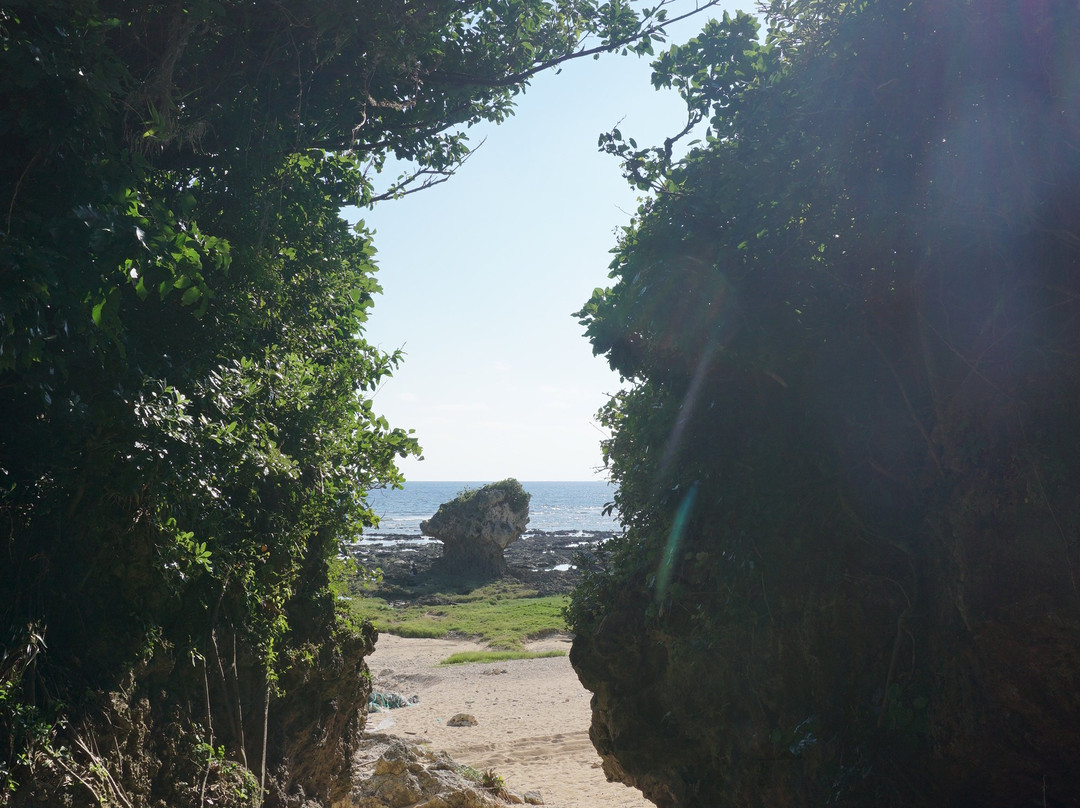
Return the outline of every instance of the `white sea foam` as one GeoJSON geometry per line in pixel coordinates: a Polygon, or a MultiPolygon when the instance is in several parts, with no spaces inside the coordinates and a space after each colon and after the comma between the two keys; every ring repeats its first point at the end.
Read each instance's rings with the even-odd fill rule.
{"type": "MultiPolygon", "coordinates": [[[[616,531],[620,530],[617,515],[604,516],[603,511],[614,495],[613,487],[602,481],[581,482],[523,482],[523,487],[531,494],[529,532],[564,533],[569,538],[587,538],[591,533],[616,531]]],[[[420,523],[433,515],[441,504],[452,499],[464,489],[481,487],[482,482],[409,482],[402,490],[374,490],[368,494],[368,504],[380,518],[379,528],[367,531],[366,535],[376,539],[405,536],[421,537],[420,523]]]]}
{"type": "Polygon", "coordinates": [[[352,546],[359,548],[382,547],[401,547],[405,549],[411,549],[415,552],[415,546],[419,545],[436,544],[441,544],[441,541],[426,537],[382,537],[377,534],[373,534],[372,536],[363,538],[352,546]]]}

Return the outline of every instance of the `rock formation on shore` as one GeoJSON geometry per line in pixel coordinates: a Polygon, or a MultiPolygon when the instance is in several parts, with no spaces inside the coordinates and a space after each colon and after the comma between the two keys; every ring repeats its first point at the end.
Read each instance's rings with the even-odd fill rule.
{"type": "Polygon", "coordinates": [[[427,535],[440,540],[444,543],[443,563],[447,571],[457,574],[481,577],[496,577],[506,573],[505,549],[523,534],[528,523],[530,496],[516,479],[511,478],[476,489],[464,491],[452,501],[442,504],[432,518],[421,523],[421,530],[427,535]]]}
{"type": "Polygon", "coordinates": [[[505,804],[540,803],[538,798],[513,794],[500,786],[484,786],[482,773],[460,766],[444,753],[436,753],[400,738],[379,734],[366,735],[353,762],[352,789],[348,795],[333,803],[331,808],[400,808],[404,806],[429,806],[433,808],[492,808],[505,804]]]}

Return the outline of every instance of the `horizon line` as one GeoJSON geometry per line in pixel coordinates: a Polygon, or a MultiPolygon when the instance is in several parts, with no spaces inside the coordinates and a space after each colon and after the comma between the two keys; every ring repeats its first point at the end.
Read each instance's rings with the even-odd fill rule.
{"type": "MultiPolygon", "coordinates": [[[[500,479],[491,478],[489,479],[480,479],[465,478],[461,479],[405,479],[404,483],[415,482],[450,483],[484,483],[499,482],[500,479]]],[[[510,478],[508,479],[516,479],[522,483],[564,483],[587,482],[597,482],[612,483],[609,479],[598,478],[586,479],[532,479],[510,478]]]]}

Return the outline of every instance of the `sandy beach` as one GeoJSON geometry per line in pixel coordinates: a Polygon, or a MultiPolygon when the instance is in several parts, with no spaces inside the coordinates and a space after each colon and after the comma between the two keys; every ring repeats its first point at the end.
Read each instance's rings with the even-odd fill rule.
{"type": "MultiPolygon", "coordinates": [[[[367,730],[397,735],[415,742],[427,742],[431,750],[447,752],[456,762],[483,770],[491,768],[504,778],[509,789],[517,793],[539,791],[546,805],[555,808],[652,808],[652,804],[636,790],[606,780],[588,736],[590,694],[580,684],[567,657],[444,666],[437,663],[454,653],[484,648],[476,643],[462,640],[405,639],[382,634],[368,662],[376,691],[419,697],[417,705],[370,714],[367,730]],[[469,713],[477,719],[477,726],[449,727],[446,722],[457,713],[469,713]]],[[[528,650],[560,650],[569,653],[570,638],[560,637],[529,643],[528,650]]]]}

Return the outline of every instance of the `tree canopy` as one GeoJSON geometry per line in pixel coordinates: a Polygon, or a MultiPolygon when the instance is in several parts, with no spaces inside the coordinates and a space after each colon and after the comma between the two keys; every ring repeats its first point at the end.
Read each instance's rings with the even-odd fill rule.
{"type": "Polygon", "coordinates": [[[727,16],[657,59],[653,83],[678,87],[688,105],[687,138],[707,129],[683,159],[672,159],[672,142],[646,148],[614,131],[600,145],[623,158],[627,179],[650,193],[614,252],[611,289],[598,289],[580,315],[596,350],[632,385],[601,413],[612,434],[605,446],[626,534],[608,547],[574,598],[575,666],[599,699],[592,732],[609,773],[641,787],[660,805],[1014,805],[1041,793],[1046,804],[1063,804],[1078,786],[1072,775],[1078,713],[1064,673],[1078,664],[1077,425],[1080,231],[1078,17],[1075,6],[997,2],[831,2],[779,0],[766,8],[767,34],[747,15],[727,16]]]}
{"type": "MultiPolygon", "coordinates": [[[[96,713],[86,694],[116,688],[167,694],[149,700],[157,716],[176,709],[201,740],[258,774],[257,800],[293,742],[271,730],[288,700],[321,676],[342,676],[345,638],[327,585],[326,564],[373,516],[363,503],[366,489],[400,483],[394,459],[420,451],[413,436],[377,415],[370,395],[400,361],[363,341],[364,322],[378,288],[371,233],[347,226],[338,212],[439,180],[468,154],[464,126],[510,115],[517,94],[534,73],[596,50],[648,49],[663,36],[667,1],[639,9],[626,2],[302,0],[297,2],[66,0],[10,0],[0,5],[0,508],[5,560],[0,568],[3,662],[0,668],[0,802],[62,798],[93,805],[146,786],[120,777],[90,777],[123,763],[95,757],[86,738],[96,713]],[[373,178],[390,155],[417,166],[415,179],[377,191],[373,178]]],[[[293,757],[292,769],[279,777],[278,803],[329,788],[293,757]]],[[[322,734],[327,745],[357,723],[356,715],[322,734]]],[[[192,800],[157,783],[155,800],[192,800]]],[[[355,693],[363,683],[350,667],[355,693]]]]}

